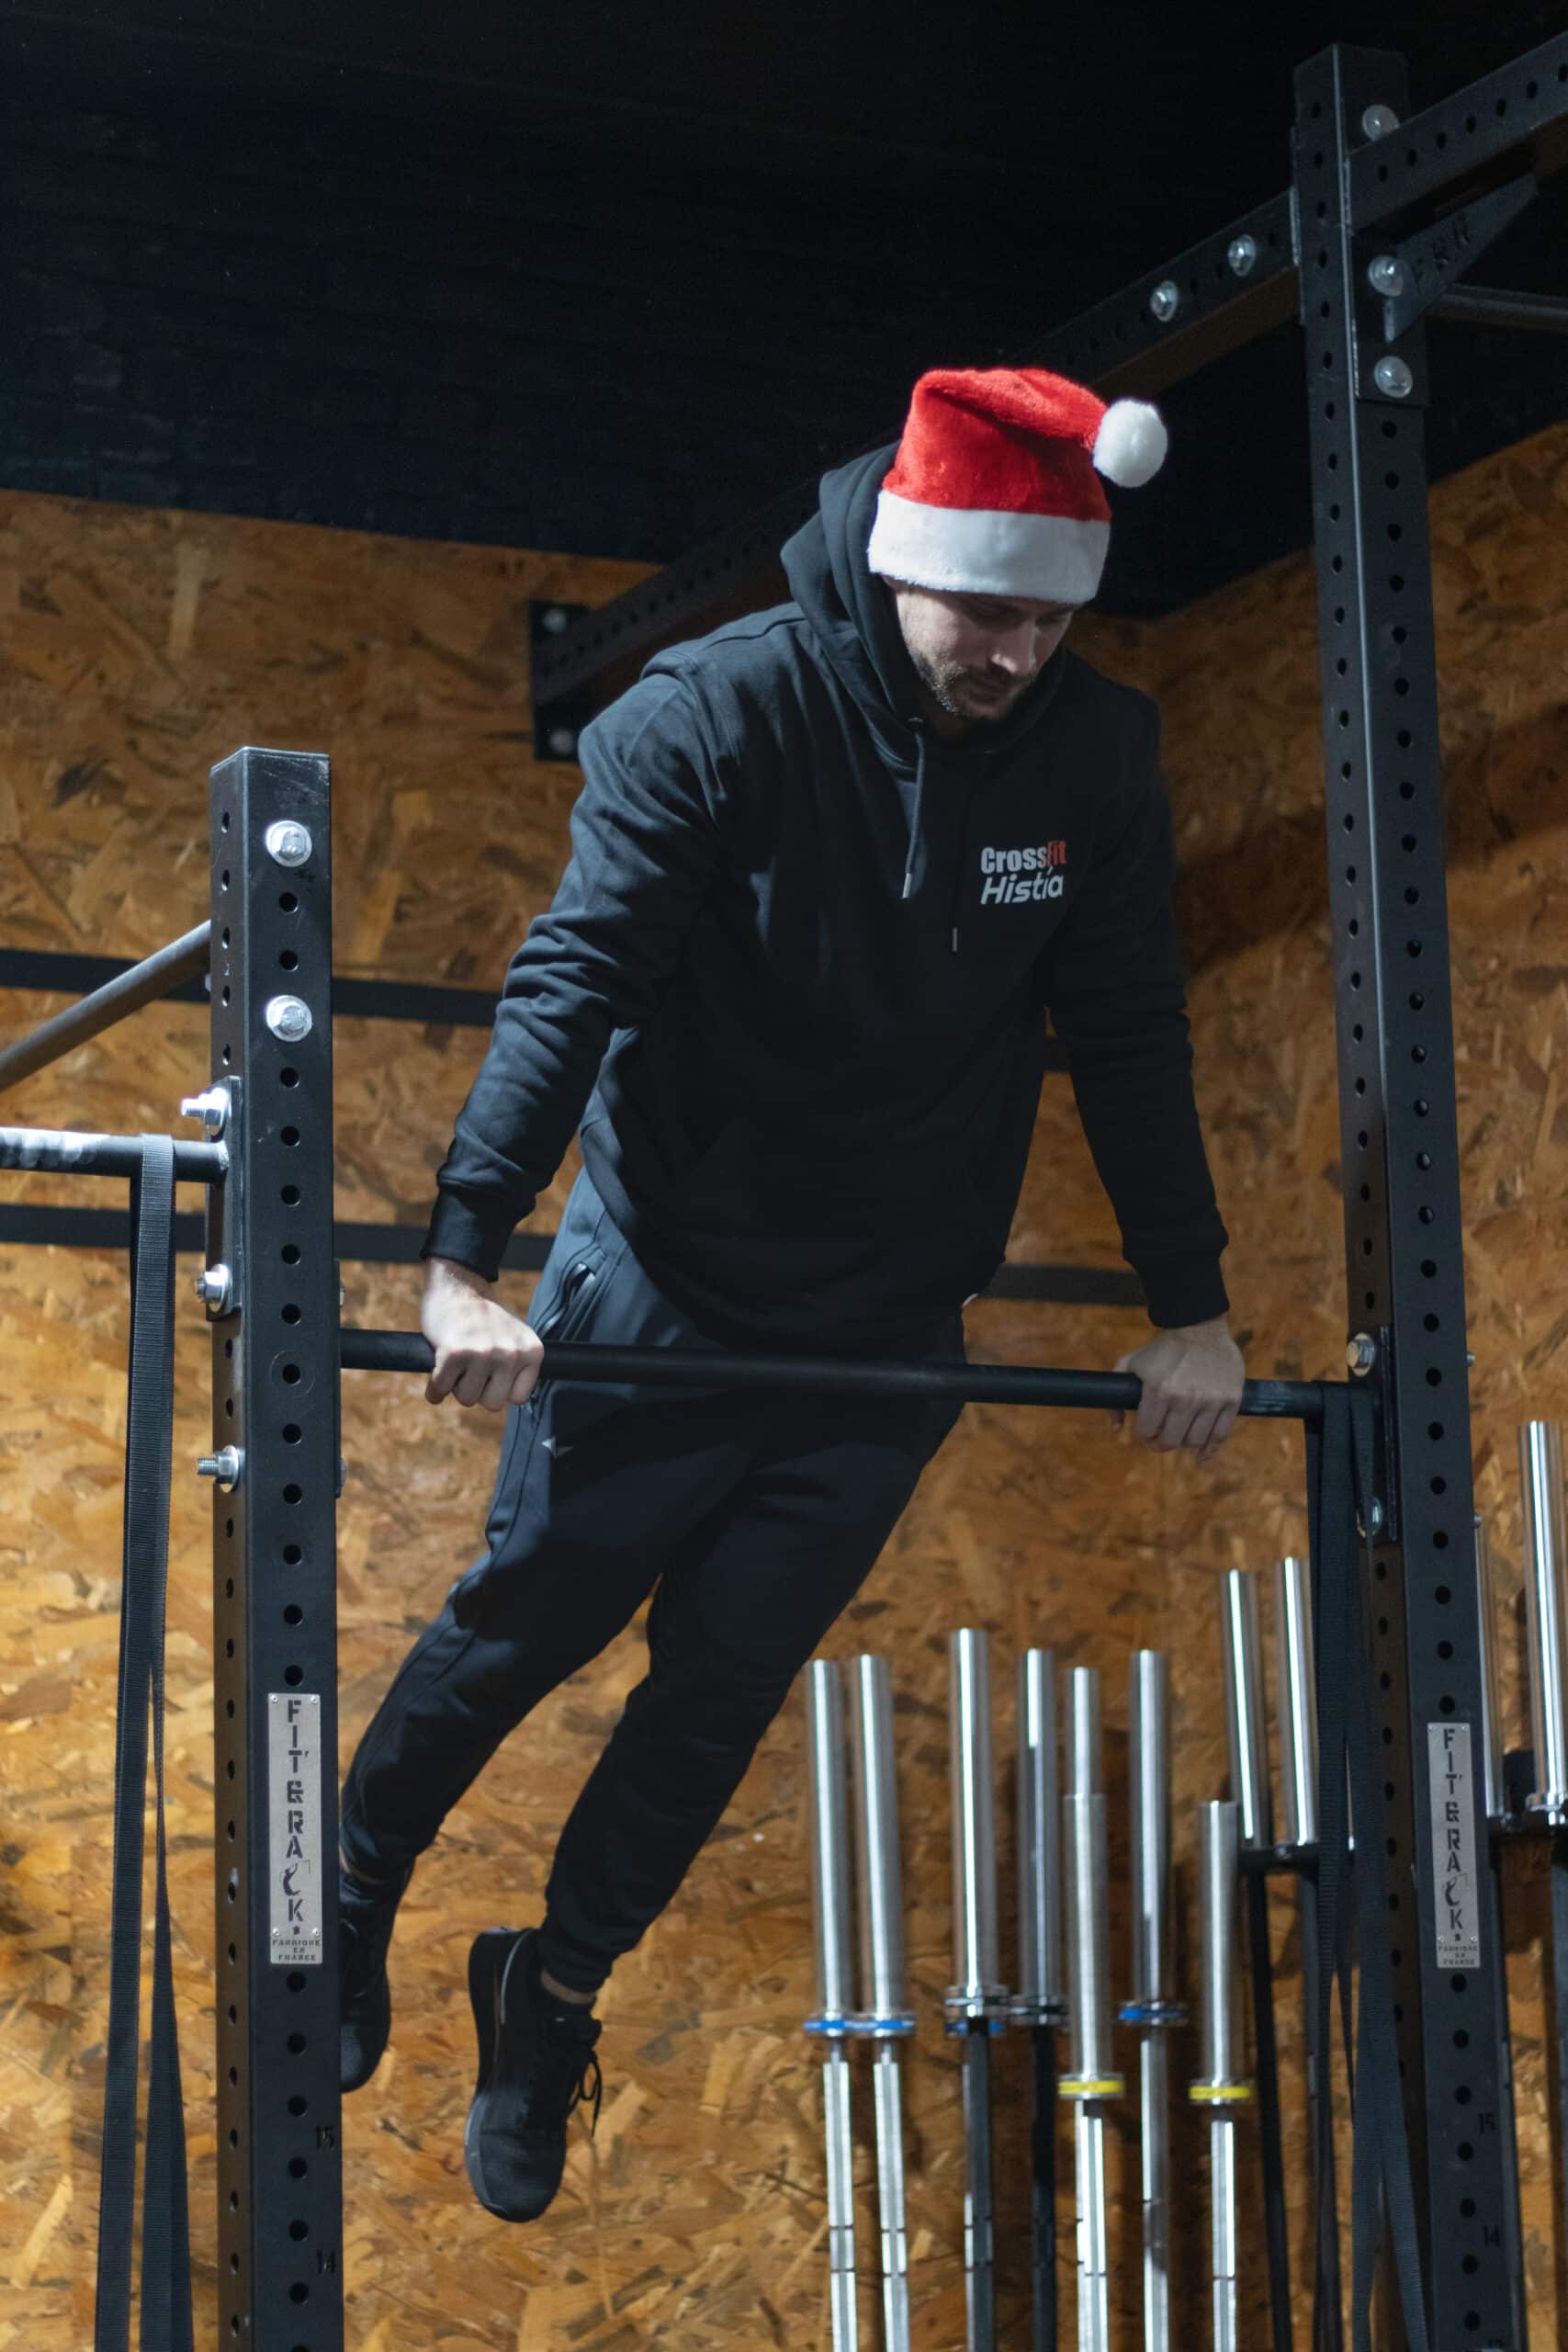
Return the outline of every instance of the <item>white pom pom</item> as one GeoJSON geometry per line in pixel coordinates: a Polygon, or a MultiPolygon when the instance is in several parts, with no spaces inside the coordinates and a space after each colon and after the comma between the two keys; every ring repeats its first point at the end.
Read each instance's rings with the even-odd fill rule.
{"type": "Polygon", "coordinates": [[[1124,399],[1110,404],[1101,421],[1092,452],[1095,468],[1109,480],[1123,487],[1142,486],[1154,477],[1162,467],[1169,446],[1167,429],[1157,411],[1148,403],[1124,399]]]}

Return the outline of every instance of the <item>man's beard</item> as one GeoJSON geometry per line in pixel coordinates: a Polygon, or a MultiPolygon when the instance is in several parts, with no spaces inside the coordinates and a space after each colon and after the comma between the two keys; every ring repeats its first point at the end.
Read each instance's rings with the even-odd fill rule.
{"type": "Polygon", "coordinates": [[[968,724],[982,726],[998,723],[1010,714],[1020,696],[1032,681],[1021,682],[1007,695],[984,696],[982,707],[975,707],[961,698],[964,688],[975,686],[974,675],[958,663],[939,664],[911,647],[911,657],[919,677],[940,708],[968,724]]]}

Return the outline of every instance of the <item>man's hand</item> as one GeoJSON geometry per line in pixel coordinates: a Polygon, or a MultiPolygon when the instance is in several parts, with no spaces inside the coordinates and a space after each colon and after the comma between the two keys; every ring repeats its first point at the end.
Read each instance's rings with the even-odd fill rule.
{"type": "MultiPolygon", "coordinates": [[[[1136,1437],[1157,1451],[1196,1450],[1201,1463],[1208,1462],[1229,1435],[1239,1409],[1245,1376],[1244,1362],[1224,1316],[1194,1326],[1166,1329],[1144,1347],[1118,1360],[1114,1370],[1137,1374],[1144,1385],[1135,1425],[1136,1437]]],[[[1110,1416],[1113,1430],[1122,1430],[1125,1414],[1114,1410],[1110,1416]]]]}
{"type": "Polygon", "coordinates": [[[525,1403],[535,1386],[543,1359],[543,1343],[529,1327],[500,1304],[490,1283],[470,1268],[439,1258],[430,1259],[421,1309],[421,1330],[435,1351],[435,1363],[424,1394],[427,1401],[438,1405],[450,1393],[463,1406],[481,1405],[494,1412],[525,1403]]]}

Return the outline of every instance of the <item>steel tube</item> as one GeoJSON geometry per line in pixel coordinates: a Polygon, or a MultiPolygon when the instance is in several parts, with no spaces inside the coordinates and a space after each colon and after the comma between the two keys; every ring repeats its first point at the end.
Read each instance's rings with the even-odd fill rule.
{"type": "Polygon", "coordinates": [[[197,973],[209,968],[210,922],[206,922],[152,953],[0,1052],[0,1092],[48,1066],[148,1002],[161,999],[197,973]]]}
{"type": "Polygon", "coordinates": [[[846,2045],[840,2040],[829,2045],[823,2070],[826,2132],[830,2305],[833,2352],[855,2352],[858,2341],[850,2063],[846,2045]]]}
{"type": "Polygon", "coordinates": [[[1277,1563],[1275,1585],[1275,1627],[1282,1815],[1284,1841],[1291,1846],[1308,1846],[1316,1843],[1318,1765],[1315,1668],[1308,1563],[1304,1559],[1288,1555],[1277,1563]]]}
{"type": "Polygon", "coordinates": [[[863,2021],[902,2020],[905,2009],[905,1962],[891,1682],[888,1658],[866,1654],[853,1660],[851,1687],[852,1747],[855,1792],[855,1855],[860,1937],[860,2007],[863,2021]]]}
{"type": "Polygon", "coordinates": [[[1075,2143],[1077,2210],[1077,2311],[1079,2352],[1109,2352],[1109,2269],[1107,2243],[1103,2109],[1094,2101],[1082,2101],[1077,2108],[1075,2143]]]}
{"type": "MultiPolygon", "coordinates": [[[[0,1126],[0,1168],[51,1173],[129,1178],[141,1172],[143,1150],[139,1137],[0,1126]]],[[[219,1183],[227,1176],[230,1160],[225,1144],[175,1140],[175,1178],[183,1182],[219,1183]]]]}
{"type": "Polygon", "coordinates": [[[1129,1705],[1133,1895],[1132,1999],[1122,2010],[1122,2021],[1144,2028],[1140,2054],[1140,2130],[1143,2224],[1143,2311],[1145,2352],[1168,2352],[1169,2342],[1169,2160],[1168,2067],[1164,2031],[1185,2014],[1169,1996],[1171,1976],[1168,1911],[1170,1857],[1168,1675],[1163,1653],[1139,1649],[1131,1660],[1129,1705]]]}
{"type": "Polygon", "coordinates": [[[1229,1570],[1221,1582],[1221,1602],[1224,1637],[1227,1740],[1232,1796],[1238,1806],[1241,1842],[1252,1848],[1273,1843],[1263,1689],[1262,1651],[1257,1578],[1250,1570],[1229,1570]]]}
{"type": "MultiPolygon", "coordinates": [[[[848,1358],[765,1357],[658,1348],[624,1348],[563,1343],[546,1346],[544,1374],[553,1379],[666,1386],[797,1389],[817,1393],[910,1395],[961,1400],[1068,1408],[1136,1411],[1142,1385],[1134,1374],[940,1362],[908,1363],[848,1358]]],[[[426,1374],[434,1367],[434,1350],[419,1333],[351,1328],[341,1334],[344,1369],[426,1374]]],[[[1319,1384],[1261,1381],[1246,1383],[1240,1410],[1243,1416],[1319,1423],[1323,1414],[1319,1384]]]]}
{"type": "Polygon", "coordinates": [[[1502,326],[1555,333],[1568,333],[1568,300],[1515,289],[1496,289],[1460,286],[1451,288],[1429,305],[1427,316],[1472,324],[1502,326]]]}
{"type": "Polygon", "coordinates": [[[1053,1652],[1033,1647],[1024,1652],[1018,1664],[1017,1759],[1019,1886],[1019,1979],[1012,2012],[1015,2022],[1055,2025],[1066,2017],[1061,1951],[1060,1833],[1055,1660],[1053,1652]]]}
{"type": "Polygon", "coordinates": [[[811,1811],[812,1885],[816,1961],[817,2030],[849,2021],[853,2007],[850,1882],[850,1849],[843,1702],[840,1669],[836,1661],[815,1659],[808,1666],[806,1683],[808,1776],[811,1811]]]}
{"type": "Polygon", "coordinates": [[[879,2222],[882,2269],[885,2352],[909,2352],[909,2320],[906,2199],[901,2114],[901,2077],[896,2042],[886,2041],[878,2043],[874,2069],[874,2090],[878,2178],[879,2222]]]}
{"type": "Polygon", "coordinates": [[[950,1777],[952,1801],[954,1976],[947,1999],[949,2013],[975,2018],[994,2016],[1007,1997],[999,1976],[992,1750],[987,1637],[982,1630],[965,1628],[952,1633],[949,1645],[950,1777]]]}
{"type": "Polygon", "coordinates": [[[1197,1850],[1201,1958],[1201,2073],[1190,2087],[1190,2098],[1210,2109],[1213,2339],[1217,2352],[1236,2352],[1235,2196],[1233,2110],[1250,2095],[1241,2072],[1242,2043],[1235,1966],[1240,1807],[1233,1802],[1200,1804],[1197,1809],[1197,1850]]]}
{"type": "Polygon", "coordinates": [[[1194,2098],[1245,2096],[1247,2088],[1241,2067],[1242,2044],[1235,1961],[1238,1873],[1239,1806],[1234,1802],[1202,1802],[1197,1808],[1201,2000],[1201,2073],[1193,2086],[1194,2098]]]}
{"type": "Polygon", "coordinates": [[[1100,1678],[1098,1668],[1074,1668],[1067,1677],[1067,1699],[1065,1734],[1066,1794],[1086,1796],[1100,1793],[1101,1745],[1100,1678]]]}
{"type": "Polygon", "coordinates": [[[1557,1825],[1568,1818],[1568,1540],[1564,1531],[1562,1428],[1557,1422],[1536,1421],[1524,1424],[1518,1433],[1525,1551],[1530,1696],[1536,1785],[1526,1808],[1557,1825]]]}
{"type": "Polygon", "coordinates": [[[909,2331],[907,2232],[900,2075],[896,2040],[913,2030],[914,2018],[905,2007],[905,1965],[890,1662],[884,1657],[862,1655],[853,1661],[851,1684],[852,1753],[853,1761],[856,1873],[860,1938],[860,1995],[857,2030],[878,2040],[873,2075],[886,2352],[908,2352],[909,2331]]]}
{"type": "Polygon", "coordinates": [[[1109,1982],[1109,1915],[1106,1797],[1068,1795],[1063,1799],[1066,1875],[1071,2070],[1060,2086],[1063,2097],[1090,2098],[1117,2096],[1124,2086],[1114,2066],[1109,1982]]]}
{"type": "Polygon", "coordinates": [[[1168,1914],[1170,1863],[1168,1675],[1164,1654],[1144,1648],[1133,1654],[1129,1709],[1134,1897],[1132,1932],[1132,2003],[1143,2008],[1164,2002],[1169,1992],[1170,1971],[1168,1914]]]}
{"type": "Polygon", "coordinates": [[[1501,1820],[1506,1812],[1496,1643],[1495,1638],[1495,1603],[1492,1557],[1487,1526],[1483,1514],[1474,1514],[1478,1629],[1482,1672],[1482,1705],[1480,1729],[1485,1813],[1490,1821],[1501,1820]]]}
{"type": "Polygon", "coordinates": [[[827,2037],[823,2078],[832,2339],[833,2352],[855,2352],[857,2337],[851,2073],[845,2037],[852,2029],[852,1992],[848,1804],[842,1683],[839,1665],[835,1661],[818,1659],[809,1664],[806,1679],[807,1763],[810,1801],[817,2014],[807,2021],[806,2031],[827,2037]]]}

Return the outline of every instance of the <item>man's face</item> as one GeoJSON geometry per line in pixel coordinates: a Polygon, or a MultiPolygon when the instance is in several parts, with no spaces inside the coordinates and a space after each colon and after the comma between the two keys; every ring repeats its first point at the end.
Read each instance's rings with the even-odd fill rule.
{"type": "Polygon", "coordinates": [[[998,596],[940,592],[890,580],[904,639],[921,683],[936,707],[937,723],[946,732],[1006,718],[1060,645],[1077,606],[1065,604],[1007,599],[998,596]]]}

